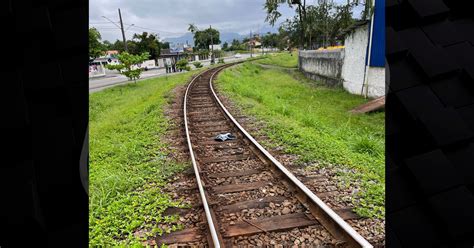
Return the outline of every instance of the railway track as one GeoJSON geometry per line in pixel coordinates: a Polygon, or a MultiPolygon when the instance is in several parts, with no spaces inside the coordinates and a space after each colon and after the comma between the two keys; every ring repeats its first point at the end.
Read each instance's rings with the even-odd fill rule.
{"type": "MultiPolygon", "coordinates": [[[[212,81],[219,71],[235,64],[229,64],[203,71],[190,82],[185,93],[183,109],[187,143],[190,153],[200,197],[205,216],[207,242],[210,247],[223,247],[242,246],[243,237],[260,237],[265,236],[265,240],[272,240],[269,244],[255,243],[256,246],[282,244],[273,238],[289,230],[297,230],[288,235],[300,235],[301,244],[311,245],[320,242],[310,234],[312,230],[319,229],[327,241],[338,247],[373,247],[338,215],[338,211],[330,208],[282,165],[249,134],[245,131],[224,106],[213,89],[212,81]],[[213,139],[216,135],[229,132],[235,135],[237,139],[220,142],[213,139]]],[[[197,235],[194,231],[185,230],[176,236],[192,241],[190,236],[197,235]]],[[[167,239],[179,243],[179,239],[167,239]]],[[[165,239],[158,242],[166,243],[165,239]]],[[[291,243],[283,245],[294,245],[291,243]]]]}

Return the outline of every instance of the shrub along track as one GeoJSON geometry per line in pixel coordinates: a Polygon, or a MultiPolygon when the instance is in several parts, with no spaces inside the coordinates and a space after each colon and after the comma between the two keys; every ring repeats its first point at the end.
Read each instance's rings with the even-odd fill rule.
{"type": "MultiPolygon", "coordinates": [[[[202,225],[158,237],[156,241],[160,244],[194,244],[201,241],[203,236],[207,236],[208,246],[225,246],[277,244],[288,245],[300,244],[313,245],[325,245],[343,247],[373,247],[343,220],[357,218],[350,209],[331,209],[326,205],[251,137],[235,120],[218,99],[211,85],[213,77],[229,64],[207,70],[195,77],[189,85],[185,95],[183,114],[189,148],[196,178],[199,201],[193,205],[203,207],[207,229],[202,225]],[[213,139],[217,134],[230,132],[237,136],[236,140],[220,142],[213,139]],[[294,237],[291,242],[285,237],[294,237]]],[[[314,183],[322,179],[316,175],[304,181],[314,183]]]]}

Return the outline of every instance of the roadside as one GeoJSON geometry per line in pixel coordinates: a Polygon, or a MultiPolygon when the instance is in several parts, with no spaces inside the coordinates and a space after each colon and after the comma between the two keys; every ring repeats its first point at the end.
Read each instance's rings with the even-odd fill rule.
{"type": "MultiPolygon", "coordinates": [[[[129,81],[126,77],[122,75],[117,73],[118,74],[107,75],[103,77],[97,77],[89,79],[89,93],[100,91],[104,89],[120,85],[126,84],[133,83],[133,81],[129,81]]],[[[159,68],[157,69],[153,69],[146,71],[142,72],[141,77],[138,81],[150,78],[160,77],[173,75],[184,72],[179,72],[167,74],[165,68],[159,68]]],[[[229,57],[225,57],[224,60],[227,63],[243,60],[250,58],[250,54],[241,54],[241,58],[229,57]]],[[[201,62],[205,68],[206,67],[210,66],[210,60],[202,60],[201,62]]],[[[261,56],[261,54],[255,54],[252,56],[256,57],[261,56]]],[[[194,70],[197,69],[190,63],[191,68],[194,70]]]]}
{"type": "Polygon", "coordinates": [[[168,144],[163,138],[170,125],[169,121],[164,117],[163,108],[168,102],[172,89],[187,83],[192,75],[199,71],[194,71],[163,77],[143,80],[134,84],[126,85],[91,94],[89,106],[90,145],[90,179],[89,228],[90,246],[127,246],[140,245],[143,241],[154,237],[160,234],[178,229],[183,225],[176,222],[178,217],[165,214],[164,211],[169,207],[185,207],[179,199],[173,200],[172,195],[161,191],[172,175],[186,168],[187,164],[174,159],[173,154],[168,148],[168,144]]]}

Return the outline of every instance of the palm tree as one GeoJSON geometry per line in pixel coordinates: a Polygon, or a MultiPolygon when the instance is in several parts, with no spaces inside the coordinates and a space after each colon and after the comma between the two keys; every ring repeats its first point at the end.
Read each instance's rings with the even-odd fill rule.
{"type": "Polygon", "coordinates": [[[194,34],[198,29],[197,28],[194,24],[189,24],[188,31],[189,31],[194,34]]]}

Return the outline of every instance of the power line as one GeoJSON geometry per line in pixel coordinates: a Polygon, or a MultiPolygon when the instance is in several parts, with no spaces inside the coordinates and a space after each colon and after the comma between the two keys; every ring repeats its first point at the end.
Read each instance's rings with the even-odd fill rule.
{"type": "Polygon", "coordinates": [[[118,21],[117,23],[104,16],[101,16],[106,19],[111,23],[118,27],[118,28],[122,28],[121,27],[117,25],[118,21]]]}
{"type": "Polygon", "coordinates": [[[128,25],[130,26],[126,29],[124,30],[126,31],[132,27],[134,26],[134,24],[130,24],[132,25],[128,25]]]}
{"type": "MultiPolygon", "coordinates": [[[[110,24],[110,22],[98,22],[96,23],[89,23],[89,25],[97,25],[106,24],[110,24]]],[[[118,23],[120,22],[115,22],[118,23]]],[[[113,21],[112,23],[114,23],[113,21]]]]}
{"type": "Polygon", "coordinates": [[[174,34],[184,34],[184,32],[172,32],[161,30],[153,29],[139,26],[135,25],[133,26],[140,29],[142,29],[149,30],[161,33],[174,34]]]}
{"type": "Polygon", "coordinates": [[[97,28],[100,30],[117,30],[119,29],[114,27],[111,27],[107,28],[97,28]]]}

